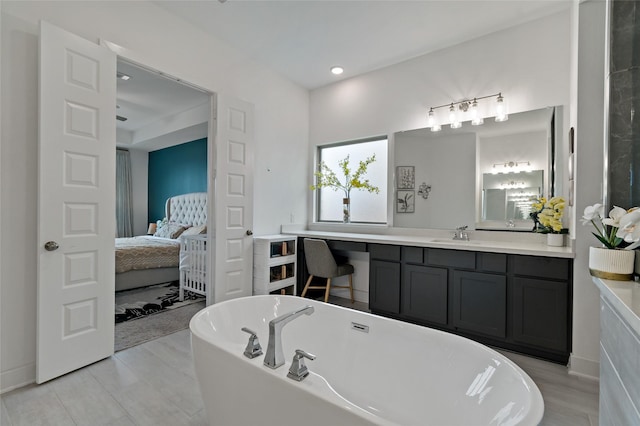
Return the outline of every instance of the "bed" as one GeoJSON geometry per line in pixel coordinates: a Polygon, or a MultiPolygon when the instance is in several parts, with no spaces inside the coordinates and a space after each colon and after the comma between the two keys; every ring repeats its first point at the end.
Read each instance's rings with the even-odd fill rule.
{"type": "Polygon", "coordinates": [[[194,235],[206,233],[207,215],[207,193],[190,193],[167,198],[165,208],[167,223],[152,236],[140,236],[129,238],[116,238],[115,243],[116,247],[115,256],[116,261],[115,290],[119,291],[179,280],[180,276],[179,266],[180,258],[180,237],[184,235],[194,235]],[[181,227],[184,231],[176,233],[181,227]]]}

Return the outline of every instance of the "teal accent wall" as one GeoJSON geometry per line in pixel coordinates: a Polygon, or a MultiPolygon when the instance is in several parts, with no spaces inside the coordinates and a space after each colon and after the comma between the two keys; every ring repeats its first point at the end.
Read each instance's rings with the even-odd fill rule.
{"type": "Polygon", "coordinates": [[[161,219],[165,216],[165,205],[167,198],[177,195],[194,192],[207,192],[207,138],[205,138],[148,153],[148,222],[154,222],[161,219]]]}

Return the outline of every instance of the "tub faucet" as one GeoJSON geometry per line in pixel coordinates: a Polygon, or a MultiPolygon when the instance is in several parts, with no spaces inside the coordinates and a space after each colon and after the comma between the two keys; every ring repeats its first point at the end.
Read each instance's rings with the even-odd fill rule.
{"type": "Polygon", "coordinates": [[[304,361],[304,357],[310,360],[315,360],[316,356],[299,349],[296,349],[287,377],[296,381],[302,381],[309,375],[309,371],[304,361]]]}
{"type": "Polygon", "coordinates": [[[270,368],[275,369],[284,364],[285,361],[282,346],[281,331],[285,325],[303,314],[310,315],[314,312],[313,306],[309,305],[302,308],[275,318],[269,322],[269,339],[266,353],[264,361],[264,365],[270,368]]]}

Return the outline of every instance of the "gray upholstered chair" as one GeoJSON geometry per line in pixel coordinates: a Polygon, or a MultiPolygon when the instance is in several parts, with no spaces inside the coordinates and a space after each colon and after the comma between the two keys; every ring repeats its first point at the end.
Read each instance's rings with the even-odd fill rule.
{"type": "Polygon", "coordinates": [[[352,276],[354,272],[354,268],[351,264],[345,263],[337,263],[325,240],[306,238],[304,240],[304,250],[307,268],[310,275],[300,297],[304,297],[308,289],[325,289],[325,295],[324,302],[328,301],[331,285],[332,278],[348,275],[349,283],[347,286],[338,286],[334,285],[335,288],[350,288],[350,298],[352,303],[354,302],[352,276]],[[326,279],[326,286],[312,286],[310,285],[314,276],[326,279]]]}

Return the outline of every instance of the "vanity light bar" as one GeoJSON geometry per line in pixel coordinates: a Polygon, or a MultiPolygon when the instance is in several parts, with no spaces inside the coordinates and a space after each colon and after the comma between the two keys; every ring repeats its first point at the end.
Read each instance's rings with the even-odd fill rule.
{"type": "Polygon", "coordinates": [[[435,115],[435,110],[440,108],[449,107],[449,124],[452,129],[456,129],[462,127],[463,118],[465,117],[467,112],[469,112],[469,119],[474,126],[481,125],[484,123],[484,118],[479,114],[478,105],[478,100],[482,100],[495,97],[496,99],[496,110],[495,121],[500,122],[508,120],[508,115],[506,111],[506,106],[504,102],[504,98],[501,93],[495,94],[454,102],[433,107],[430,107],[427,115],[428,121],[427,125],[433,132],[440,131],[442,127],[437,121],[435,115]]]}

